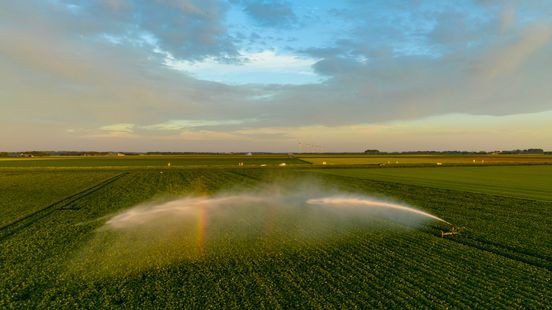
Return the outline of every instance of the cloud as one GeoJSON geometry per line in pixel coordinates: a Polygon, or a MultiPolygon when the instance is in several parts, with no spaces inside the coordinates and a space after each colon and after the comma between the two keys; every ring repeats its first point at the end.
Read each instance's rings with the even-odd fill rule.
{"type": "Polygon", "coordinates": [[[517,73],[518,69],[526,63],[534,53],[538,51],[549,43],[552,36],[552,24],[536,24],[525,27],[513,42],[508,42],[496,50],[492,50],[489,54],[484,56],[478,66],[480,73],[487,78],[491,79],[517,73]]]}
{"type": "Polygon", "coordinates": [[[292,25],[297,22],[297,18],[289,2],[278,0],[263,0],[259,1],[245,0],[243,1],[244,10],[249,16],[255,20],[257,24],[267,27],[286,27],[292,25]]]}
{"type": "Polygon", "coordinates": [[[351,58],[345,57],[326,57],[313,65],[314,71],[320,74],[329,76],[348,75],[358,71],[358,69],[364,65],[363,63],[351,58]]]}
{"type": "Polygon", "coordinates": [[[167,131],[179,130],[198,127],[211,127],[229,125],[235,125],[242,124],[247,122],[251,122],[251,120],[170,120],[165,122],[151,125],[143,126],[141,128],[149,130],[169,130],[167,131]]]}
{"type": "Polygon", "coordinates": [[[240,52],[243,60],[239,63],[222,63],[213,58],[208,58],[199,62],[195,62],[172,59],[167,59],[166,64],[171,68],[188,73],[199,79],[231,84],[252,84],[256,83],[275,84],[296,84],[294,85],[317,83],[324,79],[315,73],[311,67],[317,60],[309,57],[279,53],[269,50],[259,52],[250,52],[244,51],[240,52]]]}
{"type": "Polygon", "coordinates": [[[223,24],[223,18],[227,8],[222,2],[214,0],[203,0],[173,1],[165,0],[160,2],[150,1],[143,2],[142,11],[138,21],[144,29],[156,37],[160,48],[169,52],[177,58],[188,59],[202,59],[207,56],[216,57],[224,59],[232,59],[238,55],[237,51],[223,24]]]}
{"type": "MultiPolygon", "coordinates": [[[[411,7],[397,2],[343,2],[339,18],[310,24],[303,20],[301,27],[271,26],[263,29],[263,40],[271,47],[234,41],[235,33],[226,28],[235,21],[246,37],[260,29],[238,7],[214,1],[136,1],[111,0],[102,2],[50,1],[21,1],[0,3],[0,109],[0,139],[5,149],[26,144],[42,146],[46,140],[61,146],[80,145],[79,138],[87,136],[91,147],[115,147],[127,145],[136,149],[150,145],[160,147],[184,147],[176,142],[187,136],[191,142],[185,146],[201,148],[201,138],[241,141],[220,146],[254,149],[255,143],[281,150],[294,144],[295,131],[307,135],[302,128],[313,128],[307,137],[333,140],[333,145],[342,145],[346,135],[331,135],[332,130],[361,130],[356,125],[420,119],[453,113],[476,115],[505,115],[552,110],[552,93],[548,84],[552,77],[552,51],[550,23],[552,8],[543,4],[467,4],[449,11],[445,4],[425,2],[411,7]],[[108,135],[113,138],[103,144],[99,137],[108,135]],[[125,144],[125,137],[141,137],[125,144]],[[8,137],[16,131],[21,141],[8,137]],[[60,138],[48,140],[46,133],[60,138]]],[[[360,135],[351,135],[360,144],[364,138],[360,135]]],[[[408,140],[394,137],[394,144],[408,140]]],[[[295,16],[305,16],[303,12],[294,12],[295,16]]],[[[314,10],[310,14],[324,15],[314,10]]]]}
{"type": "Polygon", "coordinates": [[[471,43],[481,40],[491,33],[489,27],[494,27],[496,22],[495,18],[486,19],[476,15],[471,15],[459,10],[446,10],[435,15],[436,26],[428,33],[428,37],[431,41],[431,42],[439,44],[441,48],[459,48],[467,46],[471,43]]]}
{"type": "Polygon", "coordinates": [[[135,124],[127,123],[120,123],[116,124],[108,125],[100,127],[101,130],[105,131],[121,133],[130,133],[134,132],[135,124]]]}
{"type": "MultiPolygon", "coordinates": [[[[41,3],[36,5],[46,8],[48,13],[55,13],[60,18],[59,22],[69,26],[68,31],[73,31],[86,36],[106,35],[137,45],[152,45],[180,59],[200,60],[206,57],[212,57],[229,60],[234,59],[238,54],[232,38],[227,32],[223,22],[228,7],[224,2],[215,0],[180,0],[138,1],[116,0],[82,2],[82,1],[65,0],[57,2],[50,6],[41,3]]],[[[26,5],[14,4],[17,10],[26,5]]]]}

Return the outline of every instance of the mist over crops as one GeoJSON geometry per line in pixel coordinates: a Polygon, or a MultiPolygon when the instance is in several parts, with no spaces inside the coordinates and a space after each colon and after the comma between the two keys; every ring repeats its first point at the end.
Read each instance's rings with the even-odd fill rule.
{"type": "Polygon", "coordinates": [[[400,225],[413,228],[420,224],[431,220],[444,221],[439,218],[406,205],[357,194],[348,193],[305,182],[297,182],[292,186],[275,183],[252,189],[227,191],[208,196],[187,196],[166,201],[157,201],[141,204],[109,218],[75,260],[80,268],[102,275],[157,267],[184,260],[193,261],[231,256],[244,257],[251,255],[277,255],[282,251],[300,247],[304,249],[322,243],[334,242],[356,229],[376,230],[383,226],[400,225]]]}

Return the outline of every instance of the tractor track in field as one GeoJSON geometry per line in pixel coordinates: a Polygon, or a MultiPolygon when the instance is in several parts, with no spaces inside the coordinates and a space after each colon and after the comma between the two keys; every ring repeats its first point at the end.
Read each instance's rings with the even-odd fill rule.
{"type": "Polygon", "coordinates": [[[123,172],[100,182],[81,191],[61,199],[43,208],[23,217],[1,227],[0,228],[0,241],[4,240],[18,231],[31,225],[58,210],[75,210],[75,208],[64,208],[114,182],[120,178],[128,174],[128,172],[123,172]]]}
{"type": "Polygon", "coordinates": [[[552,263],[548,257],[541,256],[523,252],[518,249],[508,246],[478,238],[467,236],[459,238],[447,238],[447,240],[468,246],[480,250],[524,263],[536,267],[545,269],[552,272],[552,263]]]}
{"type": "MultiPolygon", "coordinates": [[[[552,261],[550,257],[537,253],[531,252],[525,249],[522,249],[485,239],[481,237],[471,235],[468,233],[462,233],[458,236],[454,237],[445,237],[444,239],[483,251],[497,255],[537,267],[547,269],[548,271],[552,271],[552,261]]],[[[434,231],[442,231],[442,228],[435,226],[430,226],[429,229],[422,229],[423,232],[428,233],[437,237],[442,237],[434,231]]]]}

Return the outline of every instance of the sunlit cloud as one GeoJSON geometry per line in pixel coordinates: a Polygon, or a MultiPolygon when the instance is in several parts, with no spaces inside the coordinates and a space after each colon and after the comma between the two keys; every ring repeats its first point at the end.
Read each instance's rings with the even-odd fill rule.
{"type": "Polygon", "coordinates": [[[161,123],[144,126],[140,128],[151,130],[166,130],[171,131],[197,127],[208,127],[228,125],[234,125],[241,124],[254,121],[255,120],[169,120],[169,121],[161,123]]]}
{"type": "Polygon", "coordinates": [[[101,130],[106,131],[113,132],[126,133],[130,133],[134,132],[135,124],[129,123],[119,123],[117,124],[113,124],[100,127],[101,130]]]}
{"type": "Polygon", "coordinates": [[[266,50],[259,52],[240,52],[243,61],[235,63],[222,62],[216,58],[210,57],[200,61],[195,61],[179,60],[169,56],[166,60],[166,65],[174,69],[188,73],[199,79],[231,84],[307,84],[318,83],[326,79],[314,72],[312,66],[319,60],[313,58],[288,54],[278,53],[271,50],[266,50]]]}

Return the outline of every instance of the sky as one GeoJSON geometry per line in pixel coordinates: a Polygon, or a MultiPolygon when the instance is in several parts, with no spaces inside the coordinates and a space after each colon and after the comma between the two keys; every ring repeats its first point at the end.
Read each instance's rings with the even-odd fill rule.
{"type": "Polygon", "coordinates": [[[505,150],[537,147],[552,151],[552,1],[463,1],[261,0],[104,0],[91,1],[53,0],[0,1],[0,151],[46,150],[267,152],[299,152],[299,144],[314,146],[304,151],[359,152],[369,148],[387,151],[426,150],[505,150]]]}

